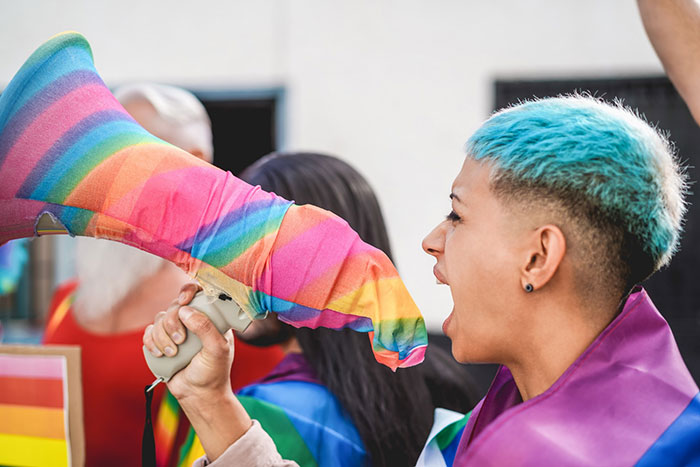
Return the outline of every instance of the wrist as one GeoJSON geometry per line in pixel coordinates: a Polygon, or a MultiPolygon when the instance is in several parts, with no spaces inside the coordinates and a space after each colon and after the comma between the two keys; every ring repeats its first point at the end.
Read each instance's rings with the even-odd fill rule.
{"type": "Polygon", "coordinates": [[[192,426],[197,434],[207,456],[210,461],[214,461],[220,456],[234,443],[247,432],[252,425],[252,421],[247,413],[234,394],[230,391],[226,394],[211,394],[207,397],[197,397],[183,398],[180,403],[192,426]]]}
{"type": "Polygon", "coordinates": [[[204,418],[208,418],[216,414],[222,405],[231,406],[237,399],[230,388],[202,388],[197,390],[189,392],[188,394],[177,397],[179,404],[188,416],[190,420],[194,417],[204,418]]]}

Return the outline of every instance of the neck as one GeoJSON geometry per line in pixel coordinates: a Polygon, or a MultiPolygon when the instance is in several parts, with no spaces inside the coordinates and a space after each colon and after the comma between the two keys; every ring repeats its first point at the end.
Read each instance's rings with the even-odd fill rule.
{"type": "Polygon", "coordinates": [[[610,317],[614,316],[615,305],[599,307],[578,303],[572,300],[548,300],[544,296],[540,303],[528,309],[529,322],[518,338],[518,354],[506,364],[512,375],[524,402],[541,394],[551,387],[557,380],[591,344],[610,322],[610,317]],[[558,304],[551,307],[551,303],[558,304]]]}

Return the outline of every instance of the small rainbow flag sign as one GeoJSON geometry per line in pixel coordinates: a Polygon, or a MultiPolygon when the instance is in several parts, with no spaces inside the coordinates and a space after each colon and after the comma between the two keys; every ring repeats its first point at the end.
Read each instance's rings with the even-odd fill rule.
{"type": "MultiPolygon", "coordinates": [[[[49,348],[35,348],[8,346],[0,346],[0,466],[68,466],[75,465],[76,458],[71,447],[71,415],[69,408],[73,398],[69,398],[69,371],[68,356],[49,348]]],[[[81,431],[78,436],[83,437],[81,431]]]]}

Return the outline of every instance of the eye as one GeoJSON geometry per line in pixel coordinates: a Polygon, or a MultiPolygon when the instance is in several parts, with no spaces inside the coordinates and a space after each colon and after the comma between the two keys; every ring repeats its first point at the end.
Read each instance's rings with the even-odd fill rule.
{"type": "Polygon", "coordinates": [[[461,217],[454,211],[451,211],[446,217],[446,219],[452,222],[457,222],[461,221],[461,217]]]}

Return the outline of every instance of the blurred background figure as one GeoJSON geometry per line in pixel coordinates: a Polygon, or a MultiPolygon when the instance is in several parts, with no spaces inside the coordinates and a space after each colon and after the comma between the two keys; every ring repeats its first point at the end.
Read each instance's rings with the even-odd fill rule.
{"type": "Polygon", "coordinates": [[[0,296],[9,294],[15,291],[17,287],[24,267],[28,258],[26,247],[28,239],[17,239],[0,246],[0,296]]]}
{"type": "MultiPolygon", "coordinates": [[[[26,238],[12,241],[0,246],[0,303],[11,300],[11,295],[17,288],[25,265],[28,259],[28,255],[26,247],[28,241],[26,238]]],[[[3,327],[0,321],[0,344],[3,340],[3,327]]],[[[1,309],[11,304],[0,306],[1,309]]]]}
{"type": "MultiPolygon", "coordinates": [[[[151,323],[157,312],[166,309],[183,284],[191,280],[183,271],[168,261],[120,243],[78,236],[76,250],[76,278],[59,286],[52,299],[44,338],[44,344],[76,344],[81,346],[87,465],[114,466],[138,465],[141,458],[141,439],[143,427],[143,388],[154,379],[145,363],[141,348],[141,339],[144,327],[151,323]]],[[[213,162],[212,135],[210,121],[205,109],[195,96],[180,88],[155,84],[134,84],[117,89],[115,95],[135,120],[154,135],[177,146],[208,162],[213,162]]],[[[232,385],[238,388],[264,375],[280,360],[282,353],[276,346],[262,349],[244,345],[238,345],[239,357],[232,375],[232,385]]],[[[166,445],[160,452],[159,465],[167,465],[166,445]]],[[[165,427],[173,432],[167,439],[174,444],[178,426],[165,427]]],[[[157,405],[165,388],[159,388],[153,398],[157,405]]],[[[187,430],[186,418],[182,417],[180,431],[184,434],[187,430]]]]}
{"type": "MultiPolygon", "coordinates": [[[[470,375],[450,354],[436,346],[429,346],[424,363],[415,367],[398,369],[396,373],[376,362],[368,345],[366,334],[348,330],[293,328],[272,315],[262,321],[254,321],[239,339],[262,347],[279,343],[287,354],[280,364],[262,380],[244,388],[238,393],[251,417],[257,419],[272,436],[284,457],[306,466],[309,453],[318,465],[341,465],[406,466],[415,464],[433,423],[434,408],[440,407],[463,413],[471,410],[478,398],[470,375]],[[269,419],[289,418],[296,430],[280,431],[269,419]]],[[[364,241],[382,250],[391,258],[392,253],[383,215],[373,190],[363,176],[347,163],[335,157],[312,153],[272,153],[242,172],[241,179],[300,204],[312,204],[331,211],[347,221],[364,241]]],[[[204,452],[196,441],[183,454],[180,465],[189,465],[204,452]]],[[[235,362],[241,357],[236,346],[235,362]]]]}

